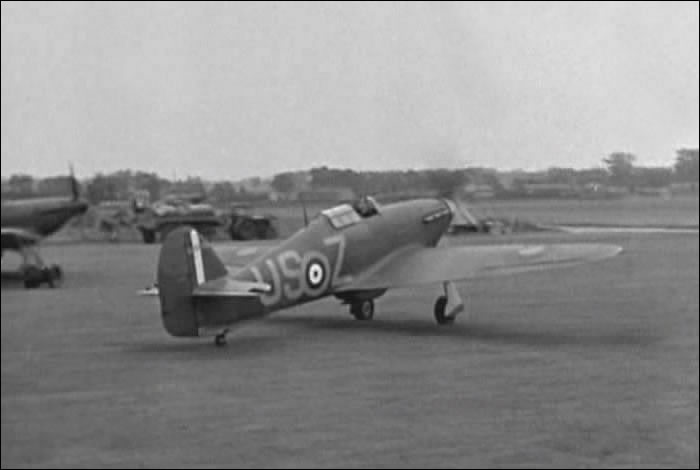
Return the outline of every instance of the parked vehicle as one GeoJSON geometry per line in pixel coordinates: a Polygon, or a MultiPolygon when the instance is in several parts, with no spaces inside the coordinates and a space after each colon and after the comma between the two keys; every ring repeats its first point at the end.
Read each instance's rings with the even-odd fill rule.
{"type": "Polygon", "coordinates": [[[277,217],[270,215],[265,215],[255,212],[251,205],[247,204],[232,205],[229,215],[230,220],[228,228],[229,235],[232,240],[259,240],[274,239],[278,237],[279,233],[277,217]]]}
{"type": "Polygon", "coordinates": [[[136,228],[141,232],[144,243],[151,244],[164,239],[171,231],[180,226],[187,225],[194,227],[205,237],[212,238],[218,228],[225,224],[211,204],[204,203],[201,197],[191,198],[185,198],[173,195],[146,207],[138,207],[134,204],[134,211],[136,215],[136,228]]]}

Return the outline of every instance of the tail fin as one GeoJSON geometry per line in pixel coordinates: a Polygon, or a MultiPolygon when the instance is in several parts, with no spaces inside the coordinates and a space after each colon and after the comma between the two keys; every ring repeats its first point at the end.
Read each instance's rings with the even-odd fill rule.
{"type": "Polygon", "coordinates": [[[260,295],[269,291],[270,286],[263,283],[239,281],[229,278],[227,269],[207,242],[201,239],[197,231],[190,227],[182,227],[172,231],[162,245],[158,267],[157,280],[163,325],[170,335],[181,337],[194,337],[211,333],[215,334],[237,322],[263,314],[263,307],[259,299],[260,295]]]}
{"type": "Polygon", "coordinates": [[[198,336],[199,328],[196,304],[197,300],[192,296],[193,291],[200,285],[208,281],[226,276],[227,270],[210,246],[202,241],[197,231],[189,227],[181,227],[171,232],[163,243],[160,254],[157,276],[162,318],[165,329],[173,336],[198,336]]]}

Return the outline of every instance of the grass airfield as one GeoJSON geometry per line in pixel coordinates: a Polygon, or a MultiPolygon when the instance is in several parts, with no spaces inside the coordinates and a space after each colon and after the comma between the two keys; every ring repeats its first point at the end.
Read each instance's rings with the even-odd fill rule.
{"type": "MultiPolygon", "coordinates": [[[[61,263],[68,277],[62,289],[27,292],[16,281],[2,281],[2,467],[159,467],[166,466],[287,467],[698,467],[699,413],[698,234],[619,234],[571,236],[540,233],[511,239],[525,242],[592,241],[620,244],[626,250],[619,257],[598,263],[459,284],[471,317],[462,316],[453,327],[437,327],[431,314],[438,287],[391,291],[378,301],[374,322],[356,322],[334,298],[309,304],[234,330],[225,349],[215,348],[209,339],[187,341],[168,337],[161,326],[156,300],[136,297],[135,292],[153,281],[158,247],[135,244],[48,244],[42,252],[48,261],[61,263]]],[[[462,237],[449,243],[485,242],[483,238],[462,237]]]]}

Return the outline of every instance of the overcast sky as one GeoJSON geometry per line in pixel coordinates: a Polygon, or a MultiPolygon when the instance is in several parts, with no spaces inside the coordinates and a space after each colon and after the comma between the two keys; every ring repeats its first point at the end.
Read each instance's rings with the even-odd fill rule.
{"type": "Polygon", "coordinates": [[[671,165],[678,147],[697,147],[699,122],[698,3],[467,3],[463,4],[413,3],[122,3],[2,3],[1,175],[23,172],[43,176],[65,173],[69,160],[80,177],[123,168],[156,171],[167,177],[201,176],[212,179],[236,179],[322,165],[362,170],[479,166],[533,169],[555,166],[592,167],[611,151],[622,150],[637,154],[642,165],[671,165]]]}

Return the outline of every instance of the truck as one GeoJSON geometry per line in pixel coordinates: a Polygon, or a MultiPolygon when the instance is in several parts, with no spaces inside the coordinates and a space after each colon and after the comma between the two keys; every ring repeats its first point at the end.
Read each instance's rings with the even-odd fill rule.
{"type": "Polygon", "coordinates": [[[279,232],[278,221],[276,217],[268,214],[262,214],[255,212],[251,205],[247,204],[235,204],[230,207],[228,231],[229,235],[232,240],[263,240],[274,239],[279,236],[279,232]]]}
{"type": "Polygon", "coordinates": [[[136,215],[136,228],[140,231],[144,243],[151,244],[159,240],[164,240],[168,233],[179,226],[186,225],[192,226],[207,238],[213,238],[219,228],[225,225],[224,220],[210,204],[204,202],[204,198],[200,196],[184,196],[172,195],[145,207],[134,204],[134,211],[136,215]]]}

